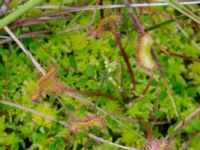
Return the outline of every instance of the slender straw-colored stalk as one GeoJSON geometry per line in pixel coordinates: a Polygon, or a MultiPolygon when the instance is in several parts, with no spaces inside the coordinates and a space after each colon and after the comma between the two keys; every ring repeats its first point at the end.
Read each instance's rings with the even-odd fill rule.
{"type": "Polygon", "coordinates": [[[2,19],[0,21],[0,29],[12,22],[22,15],[27,11],[29,10],[43,1],[44,0],[31,0],[29,1],[23,5],[18,8],[13,12],[2,19]]]}
{"type": "MultiPolygon", "coordinates": [[[[161,2],[159,3],[140,3],[130,4],[131,7],[146,7],[159,6],[157,7],[162,6],[166,6],[170,5],[167,3],[161,2]]],[[[79,7],[75,8],[62,6],[61,8],[64,9],[68,9],[70,13],[71,12],[81,11],[90,10],[94,10],[95,8],[95,6],[91,6],[79,7]]],[[[119,8],[123,8],[127,7],[123,4],[117,4],[115,5],[102,5],[97,8],[100,9],[111,9],[119,8]]],[[[36,8],[41,9],[59,9],[60,6],[42,5],[44,6],[36,6],[36,8]]],[[[181,2],[178,4],[183,5],[187,5],[200,4],[200,1],[189,1],[187,2],[181,2]]]]}
{"type": "Polygon", "coordinates": [[[184,118],[174,129],[174,132],[178,132],[176,131],[180,130],[188,123],[194,118],[198,116],[200,113],[200,104],[195,110],[186,117],[185,116],[185,120],[184,118]]]}
{"type": "Polygon", "coordinates": [[[175,113],[178,118],[179,115],[176,107],[175,100],[174,99],[171,91],[169,85],[168,86],[166,75],[165,77],[164,72],[156,56],[156,55],[152,49],[151,52],[153,58],[156,63],[157,67],[159,70],[164,82],[166,86],[167,90],[168,93],[173,106],[175,113]]]}
{"type": "Polygon", "coordinates": [[[68,126],[66,125],[68,124],[63,121],[58,121],[54,118],[41,112],[35,111],[35,110],[21,105],[14,103],[8,101],[0,100],[0,103],[6,105],[20,109],[25,111],[30,112],[34,114],[38,115],[52,121],[56,122],[65,126],[68,126]]]}
{"type": "Polygon", "coordinates": [[[111,142],[98,137],[93,135],[94,134],[89,133],[88,136],[93,139],[97,141],[98,141],[109,144],[110,145],[121,148],[121,149],[130,150],[137,150],[137,149],[129,147],[124,146],[114,143],[111,142]]]}
{"type": "Polygon", "coordinates": [[[22,43],[15,35],[6,25],[4,28],[4,29],[10,36],[18,45],[23,51],[30,59],[32,62],[42,75],[45,75],[45,71],[41,66],[35,59],[30,52],[26,49],[22,43]]]}

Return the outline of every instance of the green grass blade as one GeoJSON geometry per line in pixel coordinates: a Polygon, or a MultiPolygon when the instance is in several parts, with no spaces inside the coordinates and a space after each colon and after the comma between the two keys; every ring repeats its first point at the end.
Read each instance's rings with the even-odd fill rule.
{"type": "Polygon", "coordinates": [[[25,12],[29,10],[43,1],[44,0],[32,0],[28,2],[18,8],[13,12],[2,19],[0,21],[0,29],[2,29],[2,28],[15,20],[25,13],[25,12]]]}
{"type": "MultiPolygon", "coordinates": [[[[181,15],[175,16],[173,17],[176,19],[169,19],[160,23],[149,27],[144,30],[149,31],[155,30],[165,25],[167,25],[174,22],[178,19],[183,19],[184,20],[188,18],[188,17],[182,14],[181,15]]],[[[199,12],[200,10],[200,9],[197,9],[193,11],[191,12],[199,12]]]]}
{"type": "Polygon", "coordinates": [[[200,17],[199,17],[193,13],[192,14],[191,10],[188,9],[184,6],[179,4],[177,0],[165,0],[170,6],[182,13],[190,18],[196,22],[200,24],[200,17]]]}

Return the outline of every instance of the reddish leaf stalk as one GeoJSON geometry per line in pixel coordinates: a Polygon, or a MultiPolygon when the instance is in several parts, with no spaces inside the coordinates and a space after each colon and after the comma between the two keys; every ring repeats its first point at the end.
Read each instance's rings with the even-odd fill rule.
{"type": "Polygon", "coordinates": [[[143,91],[141,95],[141,99],[142,97],[143,99],[146,94],[152,82],[153,78],[153,74],[152,74],[149,80],[147,85],[143,91]]]}
{"type": "Polygon", "coordinates": [[[160,149],[170,150],[171,145],[170,141],[165,138],[155,139],[151,129],[148,127],[148,123],[143,120],[139,120],[139,124],[140,122],[144,127],[146,131],[148,140],[148,144],[146,145],[146,149],[149,150],[162,150],[160,149]]]}
{"type": "Polygon", "coordinates": [[[145,34],[145,31],[141,24],[139,20],[133,11],[130,5],[127,0],[126,1],[127,4],[126,5],[130,14],[133,21],[136,27],[139,31],[142,36],[145,34]]]}
{"type": "Polygon", "coordinates": [[[140,119],[139,122],[140,123],[142,124],[146,131],[147,135],[148,141],[153,141],[154,139],[154,137],[150,128],[148,126],[146,121],[145,123],[145,121],[140,119]]]}
{"type": "Polygon", "coordinates": [[[125,62],[127,65],[128,69],[132,82],[134,89],[135,87],[135,79],[133,71],[127,55],[123,46],[122,45],[121,41],[121,37],[119,33],[115,32],[116,33],[113,33],[115,37],[115,41],[120,50],[125,62]]]}
{"type": "Polygon", "coordinates": [[[85,95],[92,96],[100,96],[108,98],[113,100],[116,99],[115,97],[106,93],[94,92],[87,91],[83,91],[75,89],[71,89],[67,88],[63,85],[54,80],[54,83],[62,92],[67,93],[73,93],[85,95]]]}
{"type": "Polygon", "coordinates": [[[189,61],[200,62],[200,59],[196,58],[185,57],[185,56],[171,52],[163,48],[160,48],[160,51],[165,54],[168,55],[174,56],[179,58],[183,58],[185,60],[189,61]]]}

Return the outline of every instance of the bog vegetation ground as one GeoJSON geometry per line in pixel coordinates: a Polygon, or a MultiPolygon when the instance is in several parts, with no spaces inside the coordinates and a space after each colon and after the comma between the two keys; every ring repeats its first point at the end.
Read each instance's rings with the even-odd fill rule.
{"type": "Polygon", "coordinates": [[[47,1],[37,0],[26,1],[8,0],[2,0],[0,10],[0,122],[0,150],[12,149],[16,150],[27,149],[42,149],[58,150],[71,149],[75,150],[84,149],[105,149],[112,150],[123,149],[160,150],[179,149],[198,150],[200,146],[200,114],[200,44],[200,22],[198,1],[185,1],[167,0],[163,2],[151,0],[147,1],[91,0],[51,0],[47,1]]]}

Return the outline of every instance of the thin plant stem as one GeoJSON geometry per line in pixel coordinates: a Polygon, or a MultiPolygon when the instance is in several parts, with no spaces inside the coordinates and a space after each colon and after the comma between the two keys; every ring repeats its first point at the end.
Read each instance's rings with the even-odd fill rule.
{"type": "Polygon", "coordinates": [[[194,118],[199,115],[200,111],[200,106],[198,106],[197,109],[196,109],[191,113],[184,119],[174,128],[174,132],[180,131],[182,128],[194,118]]]}
{"type": "Polygon", "coordinates": [[[45,114],[41,112],[35,111],[35,110],[21,105],[14,103],[8,101],[0,100],[0,103],[6,105],[20,109],[21,109],[25,111],[30,112],[34,114],[38,115],[52,121],[56,122],[65,126],[67,126],[67,124],[65,122],[61,121],[57,121],[55,118],[45,114]]]}
{"type": "Polygon", "coordinates": [[[178,125],[176,125],[174,129],[174,133],[172,137],[169,138],[168,136],[167,138],[171,139],[170,140],[172,144],[173,143],[177,135],[181,130],[184,126],[185,126],[193,119],[199,115],[200,111],[200,105],[196,108],[198,109],[196,109],[182,120],[182,121],[179,122],[178,125]]]}
{"type": "Polygon", "coordinates": [[[143,99],[147,92],[152,82],[153,78],[153,74],[152,74],[149,79],[148,82],[147,86],[145,88],[140,96],[141,99],[143,99]]]}
{"type": "MultiPolygon", "coordinates": [[[[139,119],[128,117],[123,116],[116,114],[111,114],[111,115],[120,120],[133,123],[139,123],[139,119]]],[[[154,125],[160,125],[167,124],[170,122],[166,121],[158,121],[150,120],[150,123],[154,125]]]]}
{"type": "Polygon", "coordinates": [[[65,93],[74,93],[74,94],[76,93],[84,95],[93,96],[100,96],[114,100],[116,99],[115,97],[109,94],[105,93],[96,92],[84,91],[80,90],[72,89],[66,87],[62,84],[55,80],[53,80],[54,85],[59,88],[59,89],[65,93]]]}
{"type": "Polygon", "coordinates": [[[125,0],[125,3],[129,12],[132,19],[136,27],[142,36],[145,34],[145,31],[141,24],[139,20],[133,11],[130,4],[129,5],[128,0],[125,0]]]}
{"type": "Polygon", "coordinates": [[[29,58],[32,62],[42,75],[45,75],[45,71],[41,66],[35,59],[30,52],[26,49],[22,43],[15,35],[6,25],[4,28],[4,29],[10,36],[18,45],[29,58]]]}
{"type": "Polygon", "coordinates": [[[133,87],[134,89],[135,87],[135,79],[134,72],[133,71],[127,55],[123,46],[122,45],[121,41],[121,37],[119,33],[115,32],[117,33],[112,33],[114,34],[116,43],[120,50],[126,64],[128,68],[128,69],[131,79],[133,87]]]}
{"type": "Polygon", "coordinates": [[[156,55],[152,49],[151,52],[153,58],[156,63],[157,67],[158,68],[163,79],[166,87],[167,87],[167,91],[169,95],[171,101],[176,115],[178,117],[179,116],[177,110],[174,98],[173,97],[172,93],[167,82],[167,80],[164,74],[164,72],[156,56],[156,55]]]}
{"type": "Polygon", "coordinates": [[[10,25],[9,26],[10,29],[16,29],[18,27],[23,27],[33,25],[42,23],[47,21],[51,21],[55,20],[53,21],[64,20],[71,18],[69,17],[63,17],[65,16],[61,17],[63,16],[58,14],[63,14],[60,12],[56,12],[54,13],[42,14],[42,15],[34,17],[27,18],[21,19],[16,20],[15,22],[10,25]]]}
{"type": "MultiPolygon", "coordinates": [[[[67,13],[79,11],[79,9],[83,8],[81,7],[73,7],[75,8],[63,7],[66,8],[61,10],[61,11],[54,13],[52,13],[39,16],[41,17],[30,18],[30,22],[31,20],[33,23],[36,18],[38,23],[39,22],[43,20],[51,20],[56,18],[51,18],[53,16],[58,15],[56,16],[61,15],[62,15],[67,13]],[[50,17],[50,18],[48,18],[46,17],[50,17]]],[[[146,29],[148,32],[148,30],[152,30],[160,26],[170,23],[174,21],[174,19],[172,19],[157,25],[155,25],[152,27],[146,29]]],[[[79,30],[83,29],[91,25],[89,23],[88,25],[84,25],[86,26],[72,28],[65,30],[67,32],[79,30]]],[[[14,27],[13,26],[9,28],[13,29],[11,28],[16,28],[17,26],[21,25],[21,21],[20,23],[18,22],[17,21],[14,25],[14,27]]],[[[181,18],[182,18],[185,16],[183,15],[179,16],[177,17],[178,20],[178,17],[181,18]]],[[[53,8],[54,6],[47,6],[48,7],[46,8],[51,7],[53,8]]],[[[96,8],[97,10],[102,6],[98,6],[98,8],[96,8]]],[[[42,7],[43,9],[43,6],[38,6],[39,8],[42,7]]],[[[55,6],[56,9],[57,9],[60,8],[55,6]]],[[[93,6],[89,6],[87,7],[91,7],[93,6]]],[[[195,12],[198,10],[193,11],[195,12]]],[[[62,31],[59,32],[62,33],[62,31]]],[[[196,46],[197,48],[197,43],[196,46]]],[[[93,10],[92,8],[91,10],[93,10]]],[[[84,9],[83,11],[85,11],[84,9]]],[[[29,21],[28,19],[27,21],[29,21]]]]}
{"type": "Polygon", "coordinates": [[[136,148],[132,148],[130,147],[124,146],[114,143],[111,142],[98,137],[90,133],[88,133],[88,135],[90,138],[95,140],[98,141],[109,144],[110,145],[120,148],[126,150],[138,150],[136,148]]]}
{"type": "MultiPolygon", "coordinates": [[[[170,4],[163,2],[159,2],[161,3],[138,3],[130,4],[131,7],[151,7],[156,6],[158,7],[163,6],[167,6],[170,4]]],[[[66,7],[62,6],[61,8],[63,9],[67,9],[71,10],[70,9],[74,12],[75,11],[81,11],[94,10],[95,8],[95,6],[89,6],[74,8],[70,7],[66,7]]],[[[100,9],[109,9],[124,8],[127,6],[123,4],[116,4],[114,5],[102,5],[97,8],[100,9]]],[[[60,7],[58,6],[44,5],[42,6],[36,6],[36,8],[41,9],[57,9],[60,7]]],[[[189,5],[200,4],[200,1],[189,1],[187,2],[179,2],[179,4],[184,5],[189,5]]]]}
{"type": "Polygon", "coordinates": [[[174,56],[180,58],[182,58],[184,60],[196,62],[200,62],[200,59],[196,58],[192,58],[188,57],[178,54],[172,52],[165,49],[161,47],[160,46],[160,51],[165,54],[168,55],[174,56]]]}

